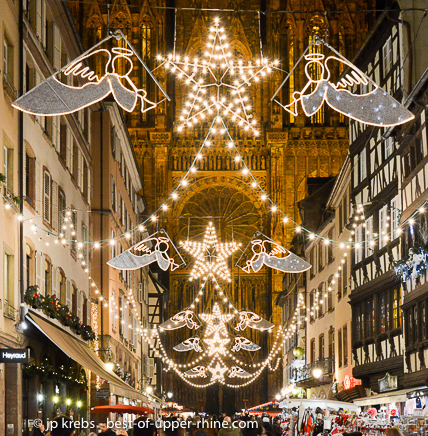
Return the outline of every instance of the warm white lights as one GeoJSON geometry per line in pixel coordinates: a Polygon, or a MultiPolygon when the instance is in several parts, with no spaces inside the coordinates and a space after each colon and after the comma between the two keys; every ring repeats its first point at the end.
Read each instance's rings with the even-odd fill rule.
{"type": "MultiPolygon", "coordinates": [[[[224,31],[218,20],[210,29],[206,49],[200,59],[196,58],[191,59],[177,55],[170,55],[166,58],[162,58],[166,69],[177,75],[188,86],[189,92],[180,117],[181,122],[177,128],[179,132],[187,127],[191,127],[209,117],[223,116],[228,118],[246,131],[250,131],[257,137],[260,133],[256,127],[257,123],[253,116],[250,100],[246,93],[246,88],[250,86],[252,82],[257,82],[263,77],[270,73],[276,62],[270,62],[266,59],[259,59],[254,63],[250,61],[245,63],[241,60],[234,59],[224,31]]],[[[226,134],[226,129],[223,127],[212,129],[213,133],[226,134]]]]}

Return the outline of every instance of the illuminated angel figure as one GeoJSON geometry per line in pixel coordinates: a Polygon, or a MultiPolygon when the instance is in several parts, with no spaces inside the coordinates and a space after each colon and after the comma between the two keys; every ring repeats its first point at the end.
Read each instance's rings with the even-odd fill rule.
{"type": "Polygon", "coordinates": [[[61,72],[66,76],[70,76],[88,82],[81,86],[75,86],[64,84],[53,75],[15,101],[12,105],[18,109],[31,114],[38,115],[52,116],[72,113],[99,101],[111,94],[119,105],[128,112],[132,112],[140,100],[142,113],[155,108],[157,104],[147,99],[147,92],[143,89],[138,89],[129,77],[133,67],[133,63],[130,58],[134,53],[131,49],[114,47],[110,51],[106,49],[100,49],[78,58],[61,72]],[[106,64],[104,74],[100,77],[88,67],[84,67],[84,60],[94,56],[106,56],[106,64]]]}
{"type": "Polygon", "coordinates": [[[259,316],[259,315],[253,312],[247,311],[241,311],[238,316],[238,322],[235,328],[235,330],[239,331],[243,331],[248,327],[262,331],[266,330],[270,330],[274,328],[274,324],[273,324],[259,316]]]}
{"type": "Polygon", "coordinates": [[[374,89],[367,93],[361,94],[353,94],[349,89],[361,85],[361,87],[369,85],[369,79],[351,63],[331,55],[324,60],[324,54],[309,54],[304,57],[308,62],[305,66],[305,71],[308,81],[301,92],[293,92],[293,102],[282,107],[297,117],[297,103],[300,102],[306,116],[311,116],[318,112],[325,101],[335,110],[357,121],[376,126],[392,126],[405,123],[414,118],[414,115],[380,87],[373,84],[374,89]],[[343,78],[336,83],[330,81],[330,70],[335,68],[336,61],[351,69],[343,78]],[[315,78],[311,76],[311,70],[320,72],[320,76],[315,78]]]}
{"type": "Polygon", "coordinates": [[[257,239],[252,241],[251,240],[253,254],[252,258],[246,262],[246,266],[242,268],[245,272],[250,273],[252,268],[253,272],[257,272],[262,268],[263,264],[271,268],[279,270],[283,272],[294,273],[306,271],[311,268],[311,265],[280,245],[268,240],[257,239]],[[271,246],[270,251],[267,247],[267,244],[271,246]]]}
{"type": "Polygon", "coordinates": [[[157,262],[160,268],[165,272],[170,267],[172,272],[179,267],[172,258],[169,257],[168,252],[170,239],[167,237],[161,236],[163,237],[155,238],[151,237],[144,240],[107,262],[107,264],[117,269],[124,270],[134,270],[150,264],[154,262],[157,262]]]}
{"type": "Polygon", "coordinates": [[[249,98],[246,94],[245,88],[269,74],[278,62],[269,62],[266,58],[258,59],[255,63],[234,59],[223,27],[221,27],[219,19],[216,17],[207,38],[206,48],[201,59],[196,58],[191,59],[177,55],[165,58],[161,56],[157,57],[164,62],[165,67],[188,85],[190,90],[188,97],[182,112],[177,130],[181,131],[185,126],[190,127],[198,122],[202,122],[211,117],[227,116],[231,121],[258,136],[257,123],[252,114],[252,109],[249,98]]]}

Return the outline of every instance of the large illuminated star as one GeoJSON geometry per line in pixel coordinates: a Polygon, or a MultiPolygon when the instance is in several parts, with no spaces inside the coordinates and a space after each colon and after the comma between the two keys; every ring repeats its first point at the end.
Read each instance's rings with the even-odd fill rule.
{"type": "Polygon", "coordinates": [[[210,314],[203,313],[199,315],[201,319],[207,323],[206,331],[205,332],[205,336],[208,336],[216,332],[223,335],[227,335],[227,332],[225,324],[235,317],[233,314],[222,314],[220,310],[219,306],[216,302],[213,307],[213,312],[210,314]]]}
{"type": "Polygon", "coordinates": [[[208,351],[208,355],[210,356],[214,354],[218,354],[225,355],[226,353],[226,347],[225,349],[226,344],[230,342],[230,338],[224,338],[220,337],[219,333],[217,332],[216,331],[211,339],[204,339],[204,342],[209,345],[208,351]]]}
{"type": "Polygon", "coordinates": [[[227,258],[237,250],[242,245],[234,242],[228,243],[219,243],[217,237],[216,230],[210,221],[207,228],[202,242],[185,241],[180,243],[184,250],[188,252],[196,261],[190,273],[190,281],[200,278],[206,279],[209,276],[214,276],[231,282],[231,274],[226,262],[227,258]]]}
{"type": "Polygon", "coordinates": [[[215,366],[213,366],[214,362],[214,360],[213,360],[208,367],[208,370],[212,373],[211,382],[218,380],[223,380],[224,378],[224,374],[228,371],[228,367],[220,363],[222,362],[218,360],[215,366]]]}
{"type": "Polygon", "coordinates": [[[157,57],[165,63],[165,67],[184,81],[191,88],[180,118],[181,124],[177,127],[178,131],[211,117],[226,116],[246,130],[251,131],[258,137],[257,123],[253,116],[249,97],[245,93],[246,86],[251,86],[251,82],[257,82],[263,77],[270,73],[278,61],[270,62],[267,58],[257,59],[254,65],[251,61],[247,63],[233,58],[224,30],[220,25],[219,19],[215,18],[214,25],[210,28],[206,50],[200,59],[196,58],[192,59],[171,54],[167,58],[157,57]]]}

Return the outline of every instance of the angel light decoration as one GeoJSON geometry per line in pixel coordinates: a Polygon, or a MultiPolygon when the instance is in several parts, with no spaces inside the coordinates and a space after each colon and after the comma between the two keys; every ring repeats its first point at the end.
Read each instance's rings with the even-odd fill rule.
{"type": "Polygon", "coordinates": [[[123,38],[130,48],[113,47],[111,50],[103,49],[94,50],[95,46],[77,58],[13,102],[12,106],[24,112],[36,115],[51,116],[63,115],[75,112],[102,100],[111,94],[121,108],[129,112],[134,110],[139,101],[141,105],[141,112],[145,112],[156,107],[157,103],[150,101],[147,97],[147,91],[138,88],[129,77],[133,69],[132,55],[135,55],[168,100],[168,96],[120,30],[99,43],[97,47],[114,36],[118,39],[123,38]],[[96,60],[102,57],[105,61],[104,73],[98,75],[87,66],[89,59],[96,60]],[[56,76],[60,73],[66,77],[71,77],[72,85],[61,82],[56,76]],[[81,86],[74,85],[75,81],[84,82],[81,86]]]}
{"type": "MultiPolygon", "coordinates": [[[[350,118],[365,124],[382,127],[388,127],[403,124],[413,119],[414,115],[355,66],[344,58],[327,44],[320,41],[340,56],[330,56],[326,58],[323,54],[315,53],[303,56],[307,62],[305,66],[305,74],[308,81],[301,91],[293,93],[293,99],[288,105],[282,105],[278,100],[274,101],[296,117],[298,113],[298,105],[299,101],[306,116],[312,116],[318,112],[325,102],[333,109],[350,118]],[[331,78],[331,70],[336,69],[337,63],[350,70],[342,78],[335,83],[331,78]],[[362,89],[371,87],[370,91],[359,94],[353,92],[358,85],[362,89]],[[318,77],[313,77],[312,71],[318,72],[318,77]]],[[[272,99],[277,95],[281,87],[289,77],[290,73],[276,92],[272,99]]]]}

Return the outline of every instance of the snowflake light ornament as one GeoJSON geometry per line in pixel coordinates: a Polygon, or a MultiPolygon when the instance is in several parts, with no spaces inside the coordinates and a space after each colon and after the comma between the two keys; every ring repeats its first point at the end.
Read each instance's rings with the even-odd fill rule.
{"type": "Polygon", "coordinates": [[[219,277],[224,280],[231,282],[231,274],[226,262],[228,257],[238,250],[241,244],[236,242],[224,243],[219,244],[215,228],[211,222],[210,222],[207,228],[202,242],[186,241],[181,243],[182,248],[186,251],[195,259],[195,263],[190,273],[190,281],[201,278],[205,279],[210,276],[219,277]]]}
{"type": "MultiPolygon", "coordinates": [[[[210,28],[206,50],[203,54],[201,59],[196,58],[192,59],[171,54],[166,58],[161,56],[157,58],[165,63],[165,68],[177,75],[178,78],[183,80],[190,90],[182,112],[177,130],[182,131],[186,126],[190,127],[211,117],[226,117],[246,130],[252,132],[256,137],[261,133],[257,129],[257,122],[253,116],[250,99],[246,94],[246,87],[266,76],[280,62],[276,61],[272,62],[265,58],[257,59],[254,64],[250,61],[246,63],[242,60],[234,59],[223,27],[221,27],[219,18],[214,18],[214,25],[210,28]]],[[[225,129],[219,128],[220,133],[225,129]]]]}

